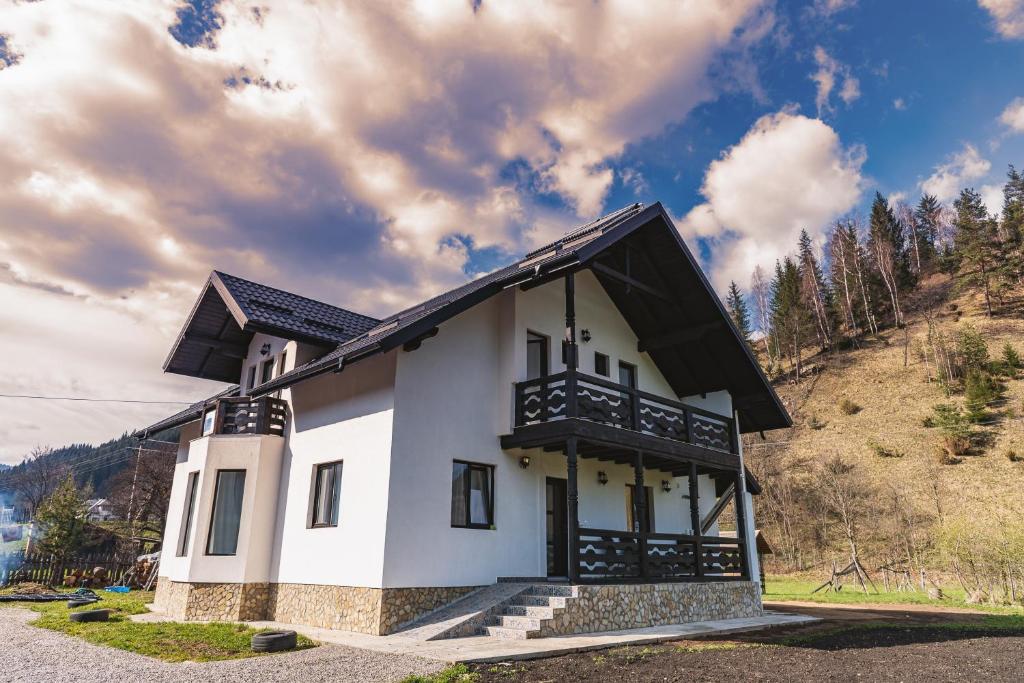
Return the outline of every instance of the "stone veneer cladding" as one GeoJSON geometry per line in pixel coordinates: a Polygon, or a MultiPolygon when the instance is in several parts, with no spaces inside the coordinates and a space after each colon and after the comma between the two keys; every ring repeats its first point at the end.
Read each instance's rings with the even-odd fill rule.
{"type": "Polygon", "coordinates": [[[287,583],[281,584],[185,583],[171,581],[165,578],[158,582],[154,607],[178,620],[222,620],[245,621],[272,619],[276,621],[379,635],[391,633],[406,624],[473,591],[478,587],[376,588],[287,583]]]}
{"type": "Polygon", "coordinates": [[[542,621],[539,637],[628,629],[652,626],[759,616],[762,612],[759,584],[752,582],[709,582],[705,583],[667,583],[612,585],[583,585],[574,587],[574,597],[567,599],[565,608],[556,609],[553,618],[542,621]]]}

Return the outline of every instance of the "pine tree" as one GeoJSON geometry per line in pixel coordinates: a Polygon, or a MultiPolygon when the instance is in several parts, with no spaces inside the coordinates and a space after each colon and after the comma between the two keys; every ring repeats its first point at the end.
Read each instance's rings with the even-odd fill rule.
{"type": "Polygon", "coordinates": [[[964,189],[954,204],[956,215],[954,222],[955,233],[954,244],[954,256],[959,278],[965,285],[980,286],[984,291],[987,314],[992,316],[992,280],[1000,260],[1000,245],[997,232],[997,222],[990,217],[980,195],[972,189],[964,189]]]}
{"type": "Polygon", "coordinates": [[[1016,170],[1014,166],[1010,164],[1003,192],[1004,198],[1000,231],[1003,259],[1000,269],[1000,278],[1006,286],[1017,286],[1024,283],[1024,175],[1016,170]]]}
{"type": "Polygon", "coordinates": [[[781,264],[777,262],[775,278],[772,283],[772,322],[773,334],[777,336],[785,349],[797,379],[801,376],[802,351],[808,327],[812,324],[810,313],[803,305],[800,294],[800,278],[799,269],[795,261],[787,256],[781,264]]]}
{"type": "Polygon", "coordinates": [[[85,498],[76,487],[73,476],[69,474],[49,498],[44,501],[37,512],[34,520],[40,533],[37,548],[44,554],[53,554],[60,562],[71,556],[81,547],[85,533],[86,504],[85,498]]]}
{"type": "Polygon", "coordinates": [[[934,261],[937,254],[937,246],[939,239],[939,230],[942,214],[942,206],[934,195],[924,194],[919,201],[914,211],[914,218],[922,271],[927,270],[934,261]]]}
{"type": "Polygon", "coordinates": [[[731,281],[727,296],[727,306],[731,317],[733,321],[745,342],[749,345],[751,342],[751,336],[750,315],[744,298],[735,281],[731,281]]]}
{"type": "Polygon", "coordinates": [[[815,256],[811,240],[806,230],[802,230],[798,242],[800,289],[801,302],[813,315],[816,325],[816,332],[821,349],[830,348],[832,344],[833,327],[831,294],[825,282],[823,274],[815,256]]]}
{"type": "Polygon", "coordinates": [[[912,282],[906,250],[902,226],[895,216],[887,201],[880,193],[876,192],[871,210],[868,243],[868,249],[874,267],[880,276],[889,296],[895,325],[903,326],[903,315],[901,305],[901,292],[912,282]]]}

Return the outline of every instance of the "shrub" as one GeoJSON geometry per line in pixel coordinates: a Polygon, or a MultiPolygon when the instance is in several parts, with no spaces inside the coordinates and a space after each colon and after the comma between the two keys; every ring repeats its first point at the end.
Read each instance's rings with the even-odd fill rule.
{"type": "Polygon", "coordinates": [[[971,422],[967,415],[957,406],[950,404],[938,404],[933,407],[933,416],[927,419],[931,426],[941,429],[943,433],[942,449],[950,458],[965,455],[969,452],[972,444],[971,422]]]}
{"type": "Polygon", "coordinates": [[[1011,343],[1007,342],[1003,347],[1002,356],[1002,364],[1009,375],[1014,375],[1016,370],[1022,368],[1022,361],[1020,356],[1011,343]]]}
{"type": "Polygon", "coordinates": [[[839,406],[840,411],[847,415],[852,415],[858,413],[862,407],[849,399],[845,398],[840,401],[839,406]]]}
{"type": "Polygon", "coordinates": [[[958,334],[957,345],[958,351],[962,359],[964,368],[967,371],[984,369],[990,360],[987,345],[981,333],[969,324],[964,324],[958,334]]]}
{"type": "Polygon", "coordinates": [[[810,428],[814,430],[821,430],[828,424],[818,419],[817,414],[812,414],[807,423],[810,428]]]}
{"type": "Polygon", "coordinates": [[[935,454],[936,461],[941,465],[953,465],[961,463],[961,459],[952,455],[944,448],[937,448],[935,454]]]}
{"type": "Polygon", "coordinates": [[[867,444],[868,446],[876,456],[886,458],[902,458],[904,453],[896,449],[882,445],[871,439],[867,444]]]}
{"type": "Polygon", "coordinates": [[[1005,451],[1005,457],[1011,462],[1024,462],[1024,456],[1017,453],[1015,449],[1010,448],[1005,451]]]}
{"type": "Polygon", "coordinates": [[[965,385],[965,403],[968,418],[972,421],[979,422],[986,416],[986,407],[1000,396],[1001,390],[999,384],[993,376],[987,372],[973,368],[967,375],[965,385]]]}

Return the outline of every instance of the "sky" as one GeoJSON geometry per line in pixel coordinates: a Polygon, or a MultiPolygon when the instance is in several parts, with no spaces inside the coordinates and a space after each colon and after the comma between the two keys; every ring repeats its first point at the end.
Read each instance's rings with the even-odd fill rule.
{"type": "Polygon", "coordinates": [[[948,204],[964,185],[977,188],[995,213],[1008,164],[1024,165],[1024,0],[732,0],[565,2],[480,0],[401,2],[175,0],[0,0],[0,351],[0,394],[166,401],[170,403],[108,403],[0,398],[0,462],[18,462],[33,446],[100,441],[147,424],[220,389],[217,383],[163,374],[160,367],[210,270],[214,268],[380,317],[504,264],[576,225],[632,202],[663,202],[721,293],[732,279],[746,289],[754,266],[768,267],[792,250],[802,228],[820,245],[835,220],[864,212],[876,190],[894,202],[932,193],[948,204]]]}

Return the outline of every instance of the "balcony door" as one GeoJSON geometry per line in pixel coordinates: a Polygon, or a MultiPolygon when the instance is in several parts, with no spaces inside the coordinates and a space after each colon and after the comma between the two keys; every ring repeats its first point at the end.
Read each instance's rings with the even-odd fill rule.
{"type": "Polygon", "coordinates": [[[546,481],[546,538],[547,576],[552,577],[566,577],[568,566],[568,528],[566,480],[548,477],[546,481]]]}
{"type": "Polygon", "coordinates": [[[549,338],[534,332],[527,332],[527,380],[537,379],[548,375],[549,347],[549,338]]]}

